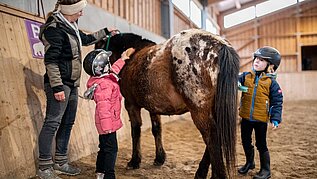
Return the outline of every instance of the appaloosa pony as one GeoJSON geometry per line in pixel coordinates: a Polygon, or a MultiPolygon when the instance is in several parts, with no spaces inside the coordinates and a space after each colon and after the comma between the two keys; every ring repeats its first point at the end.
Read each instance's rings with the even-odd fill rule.
{"type": "Polygon", "coordinates": [[[222,178],[232,177],[235,160],[236,125],[237,111],[237,86],[239,67],[239,58],[236,52],[228,42],[222,38],[218,36],[202,30],[195,29],[191,29],[180,32],[161,44],[155,44],[154,42],[144,39],[140,36],[132,33],[124,33],[111,37],[110,42],[104,41],[97,44],[95,48],[103,48],[112,51],[111,61],[112,63],[119,58],[121,53],[129,47],[134,47],[136,51],[127,62],[119,75],[121,79],[120,81],[121,91],[125,99],[125,107],[128,112],[131,123],[131,131],[133,147],[132,158],[128,163],[128,168],[139,168],[141,161],[141,152],[140,141],[142,120],[140,112],[143,107],[149,111],[152,125],[152,133],[155,139],[156,151],[156,156],[154,161],[154,165],[161,165],[165,162],[166,156],[162,143],[162,128],[160,115],[179,115],[189,111],[193,121],[200,132],[206,145],[205,152],[194,178],[206,178],[211,163],[212,169],[212,178],[222,178]]]}

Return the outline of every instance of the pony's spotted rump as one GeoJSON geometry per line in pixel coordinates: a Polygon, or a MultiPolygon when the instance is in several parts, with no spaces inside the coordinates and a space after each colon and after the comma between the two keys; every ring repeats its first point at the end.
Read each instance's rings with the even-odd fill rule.
{"type": "Polygon", "coordinates": [[[171,52],[173,57],[173,66],[178,77],[176,82],[182,87],[181,89],[188,97],[192,99],[196,106],[200,106],[204,104],[208,94],[205,90],[209,90],[204,87],[204,85],[211,85],[210,88],[212,88],[212,86],[216,86],[216,81],[218,73],[218,67],[215,61],[217,60],[219,48],[223,45],[229,45],[225,40],[218,41],[221,38],[208,32],[196,29],[192,29],[184,31],[174,36],[171,40],[172,48],[171,52]]]}
{"type": "MultiPolygon", "coordinates": [[[[109,48],[113,53],[111,60],[113,61],[119,58],[121,53],[127,48],[132,47],[136,49],[136,51],[127,62],[120,74],[121,79],[120,82],[121,91],[125,99],[125,107],[128,112],[131,123],[133,149],[132,158],[128,164],[128,168],[139,168],[141,161],[141,156],[140,141],[142,120],[140,110],[144,108],[149,111],[152,124],[152,132],[155,138],[156,152],[154,165],[161,165],[165,162],[166,156],[162,143],[161,126],[160,115],[171,115],[182,114],[186,112],[190,112],[194,123],[201,133],[206,146],[205,152],[196,173],[195,178],[206,178],[210,163],[212,166],[212,178],[223,178],[230,177],[234,168],[235,160],[235,143],[237,107],[237,81],[239,69],[239,59],[237,54],[227,41],[218,36],[202,30],[194,29],[190,29],[177,34],[161,44],[156,44],[137,35],[129,33],[117,35],[111,38],[109,48]]],[[[96,48],[104,47],[106,42],[101,42],[96,48]]]]}

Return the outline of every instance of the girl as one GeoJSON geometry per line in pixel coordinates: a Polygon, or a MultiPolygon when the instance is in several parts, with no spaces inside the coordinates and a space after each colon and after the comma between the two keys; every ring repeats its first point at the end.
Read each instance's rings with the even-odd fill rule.
{"type": "Polygon", "coordinates": [[[95,118],[95,123],[99,136],[99,149],[96,164],[96,168],[97,178],[115,179],[115,165],[118,148],[116,135],[116,131],[122,127],[122,122],[120,117],[121,107],[121,101],[122,97],[120,91],[117,74],[118,74],[131,54],[134,53],[134,49],[130,48],[123,52],[120,59],[118,59],[111,67],[109,60],[111,52],[98,49],[91,52],[85,57],[84,66],[85,71],[91,76],[87,83],[88,90],[86,91],[84,96],[92,98],[96,103],[95,118]]]}

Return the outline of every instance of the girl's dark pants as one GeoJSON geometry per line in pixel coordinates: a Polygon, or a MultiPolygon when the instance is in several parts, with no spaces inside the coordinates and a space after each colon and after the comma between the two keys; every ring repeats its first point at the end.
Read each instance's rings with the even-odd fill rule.
{"type": "Polygon", "coordinates": [[[99,173],[103,173],[105,174],[104,178],[107,179],[115,179],[115,165],[117,156],[118,148],[117,140],[116,135],[116,131],[112,133],[99,135],[99,149],[97,157],[96,168],[96,172],[99,173]]]}

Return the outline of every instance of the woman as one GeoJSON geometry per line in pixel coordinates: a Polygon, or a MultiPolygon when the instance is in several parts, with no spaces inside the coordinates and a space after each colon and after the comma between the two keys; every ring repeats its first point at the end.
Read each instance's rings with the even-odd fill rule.
{"type": "Polygon", "coordinates": [[[51,13],[46,22],[41,28],[40,34],[40,38],[45,47],[45,53],[44,60],[46,71],[44,78],[44,84],[47,100],[46,115],[43,126],[38,139],[39,145],[39,165],[38,176],[41,178],[58,178],[57,174],[61,173],[69,175],[76,175],[80,173],[80,169],[68,164],[68,160],[67,155],[68,145],[72,127],[74,123],[77,109],[78,97],[78,89],[80,81],[82,59],[81,58],[81,45],[87,46],[95,43],[110,34],[115,32],[115,30],[109,32],[107,28],[102,29],[92,34],[87,35],[78,29],[77,22],[79,18],[83,15],[83,9],[87,4],[86,0],[59,0],[56,5],[55,10],[51,13]],[[52,142],[55,135],[56,144],[55,157],[55,164],[53,161],[51,151],[52,142]]]}

